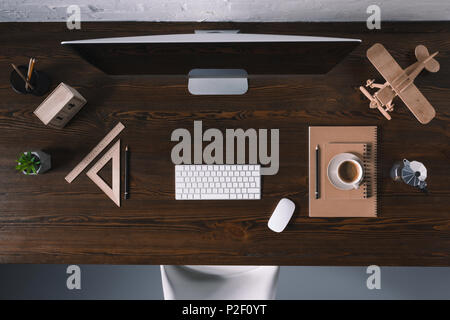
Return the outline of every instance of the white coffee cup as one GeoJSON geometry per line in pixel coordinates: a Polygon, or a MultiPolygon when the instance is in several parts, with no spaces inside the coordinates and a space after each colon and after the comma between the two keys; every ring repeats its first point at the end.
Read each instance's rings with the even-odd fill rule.
{"type": "Polygon", "coordinates": [[[336,171],[336,176],[340,183],[343,185],[354,188],[354,189],[358,189],[363,179],[364,175],[364,170],[363,166],[357,157],[347,157],[340,159],[336,166],[337,170],[336,171]]]}

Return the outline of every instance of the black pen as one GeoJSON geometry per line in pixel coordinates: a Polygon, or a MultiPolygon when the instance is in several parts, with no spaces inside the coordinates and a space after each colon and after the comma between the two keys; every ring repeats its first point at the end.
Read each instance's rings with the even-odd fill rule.
{"type": "Polygon", "coordinates": [[[315,178],[316,182],[315,184],[316,188],[315,194],[315,198],[318,199],[320,198],[320,177],[319,172],[320,168],[319,153],[319,145],[317,145],[316,148],[316,180],[315,178]]]}
{"type": "Polygon", "coordinates": [[[129,199],[129,153],[128,144],[125,148],[125,186],[124,199],[129,199]]]}

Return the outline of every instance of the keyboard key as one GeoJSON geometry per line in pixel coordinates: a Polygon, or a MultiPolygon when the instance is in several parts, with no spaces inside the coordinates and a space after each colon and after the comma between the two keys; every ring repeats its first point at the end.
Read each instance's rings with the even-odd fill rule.
{"type": "Polygon", "coordinates": [[[215,199],[219,200],[220,199],[229,199],[230,197],[230,195],[228,194],[201,194],[201,199],[208,200],[215,199]]]}

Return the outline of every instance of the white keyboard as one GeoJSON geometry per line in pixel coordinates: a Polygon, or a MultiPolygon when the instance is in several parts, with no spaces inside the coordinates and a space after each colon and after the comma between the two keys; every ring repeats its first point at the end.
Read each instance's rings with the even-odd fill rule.
{"type": "Polygon", "coordinates": [[[261,195],[261,184],[260,165],[175,165],[175,200],[182,200],[251,200],[260,199],[261,195]]]}

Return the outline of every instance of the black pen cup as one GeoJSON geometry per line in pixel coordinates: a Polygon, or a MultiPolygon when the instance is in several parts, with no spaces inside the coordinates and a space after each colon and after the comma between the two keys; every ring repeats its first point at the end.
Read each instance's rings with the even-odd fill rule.
{"type": "MultiPolygon", "coordinates": [[[[33,71],[29,82],[33,88],[32,90],[29,86],[27,90],[26,83],[18,73],[13,69],[10,76],[10,82],[12,87],[15,92],[23,94],[32,94],[37,96],[41,96],[48,92],[50,87],[50,79],[46,73],[40,71],[34,70],[33,71]]],[[[28,73],[28,66],[21,65],[17,67],[24,76],[26,77],[28,73]]]]}

